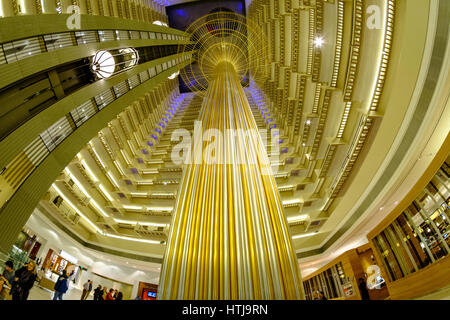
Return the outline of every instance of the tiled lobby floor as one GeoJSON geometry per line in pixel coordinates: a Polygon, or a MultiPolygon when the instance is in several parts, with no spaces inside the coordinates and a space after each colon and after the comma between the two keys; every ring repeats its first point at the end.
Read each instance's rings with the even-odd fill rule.
{"type": "MultiPolygon", "coordinates": [[[[36,285],[31,289],[30,294],[28,300],[52,300],[53,296],[53,292],[52,292],[37,285],[36,285]]],[[[71,287],[63,296],[63,300],[80,300],[81,295],[82,291],[76,288],[71,287]]],[[[87,299],[88,300],[93,300],[93,297],[92,292],[87,299]]]]}

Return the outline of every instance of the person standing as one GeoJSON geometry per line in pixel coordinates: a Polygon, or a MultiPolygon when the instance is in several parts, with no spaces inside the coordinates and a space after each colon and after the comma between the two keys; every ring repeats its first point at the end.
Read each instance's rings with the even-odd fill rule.
{"type": "MultiPolygon", "coordinates": [[[[2,292],[3,288],[4,284],[5,285],[11,288],[12,284],[13,283],[15,274],[13,268],[13,262],[9,260],[10,261],[6,261],[5,266],[5,268],[1,276],[0,277],[0,293],[2,292]]],[[[2,296],[3,295],[0,295],[0,300],[2,296]]]]}
{"type": "Polygon", "coordinates": [[[366,281],[363,279],[365,278],[359,278],[359,280],[358,287],[361,295],[361,299],[364,300],[370,300],[370,297],[369,292],[367,288],[366,281]]]}
{"type": "Polygon", "coordinates": [[[117,300],[123,300],[123,295],[121,291],[119,291],[117,295],[116,301],[117,300]]]}
{"type": "Polygon", "coordinates": [[[114,289],[111,288],[108,293],[105,299],[106,300],[114,300],[114,295],[113,297],[114,293],[114,289]]]}
{"type": "Polygon", "coordinates": [[[105,285],[102,290],[102,294],[100,300],[106,300],[106,297],[108,293],[107,288],[105,285]]]}
{"type": "Polygon", "coordinates": [[[100,298],[102,295],[102,288],[100,284],[99,284],[97,288],[94,291],[94,300],[101,300],[100,298]]]}
{"type": "Polygon", "coordinates": [[[92,290],[92,282],[93,281],[89,280],[83,285],[83,290],[80,301],[81,300],[86,300],[92,290]]]}
{"type": "Polygon", "coordinates": [[[11,293],[12,297],[12,300],[22,301],[27,300],[30,291],[33,286],[37,276],[36,271],[36,265],[34,261],[30,261],[21,268],[16,271],[14,281],[12,285],[11,293]]]}
{"type": "Polygon", "coordinates": [[[66,270],[63,270],[62,275],[60,275],[54,287],[55,292],[53,298],[53,300],[63,300],[62,298],[63,294],[67,292],[68,288],[68,278],[69,278],[66,272],[66,270]]]}

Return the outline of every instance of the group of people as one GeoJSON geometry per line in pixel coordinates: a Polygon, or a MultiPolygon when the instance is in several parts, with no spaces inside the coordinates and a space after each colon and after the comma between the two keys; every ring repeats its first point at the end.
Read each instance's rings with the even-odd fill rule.
{"type": "Polygon", "coordinates": [[[34,261],[31,261],[23,265],[22,267],[15,271],[14,270],[13,262],[8,260],[5,264],[5,268],[0,278],[0,292],[2,291],[4,285],[8,286],[10,290],[9,294],[12,296],[12,300],[20,301],[23,300],[27,300],[30,291],[33,286],[36,279],[37,278],[36,265],[34,261]]]}
{"type": "MultiPolygon", "coordinates": [[[[3,272],[0,276],[0,292],[1,294],[5,284],[10,289],[9,293],[12,297],[12,300],[27,300],[29,293],[37,278],[36,263],[32,260],[15,271],[14,269],[14,265],[12,261],[7,261],[3,272]]],[[[53,300],[63,300],[63,295],[68,291],[70,278],[75,273],[68,274],[66,270],[64,270],[57,280],[54,286],[54,291],[53,300]]],[[[99,285],[94,291],[94,300],[123,300],[123,293],[114,289],[108,289],[99,285]]],[[[83,291],[80,300],[86,300],[92,290],[93,285],[91,280],[88,280],[83,286],[83,291]]]]}
{"type": "MultiPolygon", "coordinates": [[[[108,289],[99,285],[94,291],[94,300],[122,300],[123,296],[122,292],[121,292],[116,289],[108,289]]],[[[67,275],[66,271],[63,271],[63,273],[58,279],[55,285],[55,292],[53,300],[58,300],[56,299],[62,300],[62,295],[67,291],[68,287],[68,278],[71,277],[67,275]]],[[[82,294],[80,300],[86,300],[92,290],[93,285],[92,280],[88,280],[83,286],[82,294]]]]}
{"type": "MultiPolygon", "coordinates": [[[[123,296],[122,292],[112,288],[108,291],[107,287],[103,287],[103,289],[101,285],[97,285],[99,286],[94,290],[94,299],[92,300],[123,300],[123,296]]],[[[87,295],[89,294],[88,292],[87,295]]]]}
{"type": "Polygon", "coordinates": [[[320,290],[318,290],[313,292],[313,299],[311,300],[328,300],[324,294],[324,292],[320,290]]]}

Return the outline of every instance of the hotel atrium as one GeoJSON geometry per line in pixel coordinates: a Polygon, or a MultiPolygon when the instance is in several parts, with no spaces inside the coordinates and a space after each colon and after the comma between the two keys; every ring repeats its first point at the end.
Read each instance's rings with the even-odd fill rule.
{"type": "MultiPolygon", "coordinates": [[[[450,0],[0,0],[0,272],[10,260],[15,271],[32,260],[37,278],[27,300],[51,300],[60,274],[71,274],[69,288],[63,299],[79,300],[86,281],[123,292],[123,300],[373,300],[450,299],[450,104],[450,51],[449,44],[450,0]]],[[[0,299],[13,300],[11,283],[1,282],[0,299]]],[[[93,290],[86,299],[96,299],[93,290]]]]}

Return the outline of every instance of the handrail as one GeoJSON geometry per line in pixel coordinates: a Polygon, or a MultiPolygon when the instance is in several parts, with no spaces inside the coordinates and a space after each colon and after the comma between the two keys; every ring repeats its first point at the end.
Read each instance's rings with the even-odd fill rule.
{"type": "MultiPolygon", "coordinates": [[[[93,105],[97,107],[93,114],[91,110],[85,113],[85,118],[83,122],[75,122],[72,117],[72,113],[75,109],[79,112],[78,107],[68,113],[42,132],[29,144],[7,165],[5,170],[0,175],[8,182],[12,184],[13,192],[12,196],[15,192],[26,179],[45,159],[55,148],[86,121],[119,97],[114,90],[113,86],[106,90],[109,96],[108,100],[102,96],[106,93],[104,92],[100,93],[88,100],[93,105]],[[26,159],[22,162],[28,162],[32,164],[24,168],[23,166],[16,167],[17,160],[20,155],[24,155],[26,159]],[[21,170],[19,181],[15,180],[18,174],[21,170]],[[74,124],[74,126],[70,126],[70,120],[74,124]],[[33,156],[38,153],[38,157],[33,156]]],[[[190,52],[183,57],[178,57],[171,60],[169,65],[166,63],[161,63],[162,67],[160,72],[149,71],[156,68],[154,67],[147,69],[146,72],[155,75],[140,83],[141,84],[149,80],[158,74],[177,64],[180,64],[189,59],[190,52]]],[[[127,79],[121,82],[124,85],[126,92],[130,91],[130,80],[127,79]]],[[[7,202],[5,202],[0,210],[2,210],[7,202]]],[[[82,105],[87,104],[84,101],[82,105]]]]}

